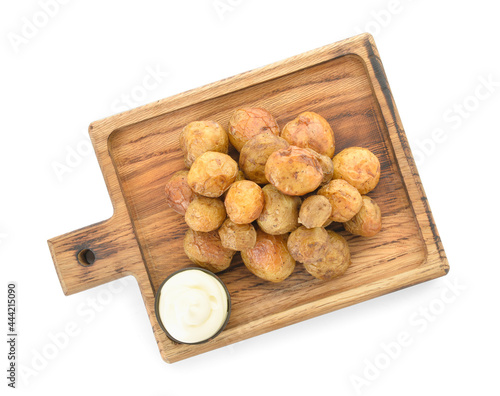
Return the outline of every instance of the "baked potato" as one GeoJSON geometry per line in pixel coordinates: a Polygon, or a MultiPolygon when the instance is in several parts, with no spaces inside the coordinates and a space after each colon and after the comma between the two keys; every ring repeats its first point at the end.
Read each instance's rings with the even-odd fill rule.
{"type": "Polygon", "coordinates": [[[318,161],[319,162],[323,172],[323,179],[320,185],[322,185],[321,186],[326,184],[332,180],[334,171],[334,167],[333,162],[331,158],[325,155],[320,154],[311,149],[307,149],[318,161]]]}
{"type": "Polygon", "coordinates": [[[297,261],[304,263],[317,261],[323,257],[324,257],[326,251],[328,240],[328,233],[324,228],[318,227],[309,229],[303,226],[301,226],[290,234],[287,243],[288,249],[293,258],[297,261]]]}
{"type": "Polygon", "coordinates": [[[298,222],[308,228],[312,228],[323,227],[327,224],[329,224],[329,220],[331,215],[332,207],[329,200],[325,196],[319,195],[311,195],[304,200],[300,208],[298,222]]]}
{"type": "Polygon", "coordinates": [[[335,151],[335,142],[333,130],[327,121],[323,117],[316,113],[312,112],[303,112],[293,120],[286,124],[281,133],[281,137],[288,141],[292,145],[304,148],[310,148],[318,153],[332,158],[335,151]]]}
{"type": "Polygon", "coordinates": [[[195,195],[192,190],[188,184],[187,179],[188,171],[182,170],[173,174],[173,175],[166,184],[165,189],[167,204],[170,207],[176,212],[182,215],[184,215],[190,202],[194,199],[195,195]]]}
{"type": "Polygon", "coordinates": [[[231,143],[236,149],[237,151],[241,151],[242,147],[248,140],[257,135],[266,132],[279,136],[279,128],[277,122],[270,112],[262,108],[256,108],[246,107],[244,108],[240,108],[235,111],[229,121],[228,136],[231,143]]]}
{"type": "Polygon", "coordinates": [[[250,249],[242,250],[241,255],[244,264],[253,274],[265,280],[273,282],[280,282],[286,279],[293,271],[295,267],[295,261],[289,253],[287,248],[286,235],[270,235],[265,233],[261,230],[258,230],[256,243],[254,247],[250,249]]]}
{"type": "MultiPolygon", "coordinates": [[[[246,180],[245,176],[243,172],[244,171],[239,170],[235,179],[233,183],[233,184],[238,181],[245,180],[246,180]]],[[[229,189],[222,194],[220,198],[224,201],[229,189]]]]}
{"type": "Polygon", "coordinates": [[[323,171],[319,162],[311,152],[305,149],[294,146],[290,147],[273,152],[269,157],[265,167],[265,174],[270,183],[274,185],[279,190],[285,194],[295,196],[300,196],[313,191],[323,182],[323,171]]]}
{"type": "Polygon", "coordinates": [[[323,280],[329,280],[344,274],[351,263],[351,257],[349,247],[347,241],[340,235],[332,231],[328,230],[328,242],[325,255],[317,261],[304,263],[304,266],[307,272],[317,278],[323,280]]]}
{"type": "Polygon", "coordinates": [[[195,160],[189,171],[187,179],[189,185],[194,192],[200,195],[212,198],[220,197],[230,186],[235,180],[238,174],[238,165],[231,157],[223,153],[209,151],[202,154],[195,160]]]}
{"type": "Polygon", "coordinates": [[[377,157],[368,149],[359,147],[351,147],[341,151],[333,159],[334,170],[333,179],[341,179],[346,181],[357,189],[363,195],[373,190],[379,182],[380,174],[380,163],[377,157]]]}
{"type": "Polygon", "coordinates": [[[210,198],[201,196],[197,196],[188,206],[185,216],[185,221],[188,226],[195,231],[206,232],[214,231],[220,227],[226,218],[226,212],[224,204],[219,198],[210,198]]]}
{"type": "Polygon", "coordinates": [[[382,224],[381,219],[381,211],[378,205],[374,200],[367,196],[362,196],[363,205],[357,214],[350,220],[344,223],[344,228],[350,233],[366,237],[371,237],[377,234],[381,229],[382,224]]]}
{"type": "Polygon", "coordinates": [[[228,217],[236,224],[243,224],[250,223],[257,219],[260,215],[264,206],[264,195],[261,188],[255,182],[247,180],[244,180],[233,183],[230,187],[224,201],[228,217]]]}
{"type": "Polygon", "coordinates": [[[265,175],[265,165],[270,155],[274,152],[288,147],[289,143],[285,140],[271,133],[266,132],[253,137],[245,143],[240,152],[239,163],[240,169],[242,169],[247,179],[251,180],[259,184],[265,184],[269,183],[265,175]]]}
{"type": "Polygon", "coordinates": [[[212,272],[216,273],[224,270],[228,268],[235,253],[234,251],[223,247],[218,232],[214,231],[208,233],[195,231],[190,229],[185,233],[184,244],[184,250],[189,259],[196,264],[212,272]]]}
{"type": "Polygon", "coordinates": [[[197,157],[208,151],[219,152],[227,154],[229,142],[227,133],[221,125],[214,121],[206,120],[208,121],[195,121],[190,123],[184,127],[180,135],[180,146],[183,153],[186,166],[190,168],[197,157]]]}
{"type": "Polygon", "coordinates": [[[238,251],[255,247],[257,232],[252,224],[236,224],[230,219],[226,219],[218,231],[222,244],[225,248],[238,251]]]}
{"type": "Polygon", "coordinates": [[[347,182],[341,179],[334,179],[320,189],[317,194],[325,196],[329,201],[332,207],[332,210],[330,220],[337,222],[346,222],[356,215],[361,208],[363,202],[360,194],[358,190],[347,182]]]}
{"type": "Polygon", "coordinates": [[[299,226],[298,222],[299,210],[301,203],[301,198],[299,197],[286,195],[280,192],[275,186],[268,184],[261,189],[264,195],[264,207],[257,221],[257,223],[262,230],[268,234],[277,235],[288,233],[294,230],[299,226]]]}

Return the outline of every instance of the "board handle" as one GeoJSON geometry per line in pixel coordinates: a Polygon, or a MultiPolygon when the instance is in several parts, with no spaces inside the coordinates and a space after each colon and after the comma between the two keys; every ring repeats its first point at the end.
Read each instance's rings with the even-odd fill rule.
{"type": "Polygon", "coordinates": [[[109,282],[128,275],[135,275],[134,269],[138,262],[143,262],[133,232],[113,217],[108,220],[94,224],[49,240],[48,243],[55,266],[64,294],[69,295],[109,282]]]}

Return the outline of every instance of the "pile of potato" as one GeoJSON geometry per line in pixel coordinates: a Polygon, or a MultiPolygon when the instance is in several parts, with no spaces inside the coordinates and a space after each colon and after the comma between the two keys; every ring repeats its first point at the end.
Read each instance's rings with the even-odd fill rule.
{"type": "Polygon", "coordinates": [[[239,108],[231,117],[227,131],[215,121],[194,121],[185,127],[180,136],[180,144],[188,170],[176,172],[165,186],[168,205],[184,217],[189,229],[185,235],[184,248],[187,255],[193,262],[215,273],[228,269],[235,253],[239,251],[246,267],[259,278],[274,282],[284,281],[293,271],[297,261],[302,263],[307,271],[316,278],[327,280],[342,275],[351,263],[350,251],[346,240],[340,235],[325,228],[333,222],[341,222],[348,232],[369,238],[381,230],[381,213],[377,204],[365,194],[374,189],[380,178],[380,162],[368,149],[357,147],[348,148],[335,155],[335,139],[333,130],[324,118],[313,112],[304,112],[280,130],[274,117],[264,108],[239,108]],[[229,143],[239,152],[239,164],[228,155],[229,143]]]}

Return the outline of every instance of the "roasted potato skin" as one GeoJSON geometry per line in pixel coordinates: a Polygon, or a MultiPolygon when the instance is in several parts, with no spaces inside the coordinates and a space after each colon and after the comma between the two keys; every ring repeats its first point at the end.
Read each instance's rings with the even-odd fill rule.
{"type": "Polygon", "coordinates": [[[218,231],[222,244],[225,248],[237,251],[253,248],[255,246],[257,234],[253,224],[237,224],[229,219],[226,219],[218,231]]]}
{"type": "Polygon", "coordinates": [[[262,230],[268,234],[273,235],[278,235],[288,233],[294,230],[299,226],[298,219],[300,206],[302,201],[300,197],[286,195],[280,192],[275,186],[268,184],[262,188],[264,196],[264,207],[257,221],[257,223],[262,230]]]}
{"type": "Polygon", "coordinates": [[[344,223],[344,227],[348,232],[365,237],[371,237],[375,235],[380,231],[382,226],[381,215],[381,211],[377,203],[369,197],[364,195],[362,196],[363,204],[358,213],[350,220],[344,223]]]}
{"type": "Polygon", "coordinates": [[[326,223],[327,225],[330,218],[332,210],[332,207],[329,200],[325,196],[319,195],[311,195],[304,200],[300,208],[299,217],[298,221],[307,228],[312,228],[323,227],[326,223]]]}
{"type": "Polygon", "coordinates": [[[232,184],[225,198],[225,205],[228,217],[236,224],[245,224],[250,223],[257,219],[260,215],[264,206],[264,195],[261,188],[254,182],[247,180],[242,180],[232,184]]]}
{"type": "Polygon", "coordinates": [[[319,227],[309,229],[303,226],[301,226],[291,233],[288,239],[287,245],[290,253],[295,260],[304,263],[317,261],[323,257],[324,257],[326,251],[328,240],[328,235],[326,229],[319,227]]]}
{"type": "Polygon", "coordinates": [[[304,266],[307,272],[318,279],[325,280],[330,280],[344,274],[351,263],[351,259],[350,250],[347,241],[340,235],[332,231],[328,230],[328,242],[325,255],[317,261],[304,263],[304,266]]]}
{"type": "Polygon", "coordinates": [[[173,174],[167,183],[165,187],[165,191],[167,203],[174,211],[182,215],[184,215],[190,202],[196,197],[189,185],[187,181],[188,170],[182,170],[173,174]]]}
{"type": "Polygon", "coordinates": [[[185,163],[188,168],[190,168],[195,160],[201,155],[206,152],[209,151],[219,152],[227,154],[228,152],[229,141],[227,133],[219,123],[209,120],[204,121],[195,121],[190,123],[184,127],[179,137],[181,149],[184,155],[185,163]]]}
{"type": "Polygon", "coordinates": [[[209,232],[218,229],[222,224],[226,218],[226,212],[224,204],[219,198],[209,198],[201,196],[197,196],[188,206],[185,216],[185,222],[193,230],[201,232],[209,232]]]}
{"type": "Polygon", "coordinates": [[[323,172],[323,179],[320,185],[322,186],[325,185],[332,180],[334,171],[334,166],[333,162],[331,158],[325,155],[320,154],[311,149],[307,149],[318,161],[319,162],[323,172]]]}
{"type": "Polygon", "coordinates": [[[275,119],[268,110],[261,108],[256,108],[247,107],[237,109],[233,114],[229,122],[228,132],[229,140],[236,150],[240,152],[244,144],[253,137],[259,134],[267,132],[279,136],[279,128],[275,119]]]}
{"type": "Polygon", "coordinates": [[[247,180],[246,179],[245,175],[243,171],[239,170],[237,175],[235,179],[235,182],[243,180],[247,180]]]}
{"type": "Polygon", "coordinates": [[[251,180],[259,184],[265,184],[269,183],[265,175],[265,166],[269,156],[274,152],[289,147],[289,143],[285,140],[271,133],[266,132],[253,137],[245,143],[240,152],[239,163],[240,169],[242,169],[247,179],[251,180]]]}
{"type": "Polygon", "coordinates": [[[291,146],[286,149],[279,150],[272,153],[269,157],[265,167],[265,174],[270,183],[274,185],[279,190],[285,194],[295,196],[300,196],[313,191],[320,185],[323,180],[323,171],[319,162],[308,150],[294,146],[291,146]]]}
{"type": "Polygon", "coordinates": [[[273,282],[280,282],[286,279],[293,271],[295,267],[295,261],[287,249],[286,235],[271,235],[264,233],[260,228],[257,232],[257,240],[255,245],[252,249],[241,250],[241,257],[246,267],[255,275],[265,280],[273,282]]]}
{"type": "Polygon", "coordinates": [[[374,189],[378,183],[380,178],[380,163],[377,157],[368,149],[359,147],[351,147],[341,151],[333,158],[334,170],[333,179],[341,179],[346,181],[357,189],[362,195],[366,194],[374,189]]]}
{"type": "Polygon", "coordinates": [[[206,233],[204,232],[198,232],[190,229],[185,233],[184,244],[184,250],[189,259],[196,264],[212,272],[216,273],[224,270],[228,268],[235,253],[234,251],[223,247],[218,233],[214,231],[206,233]]]}
{"type": "Polygon", "coordinates": [[[335,151],[335,140],[333,131],[330,125],[323,117],[316,113],[312,112],[303,112],[293,120],[286,124],[281,133],[281,137],[288,141],[292,145],[304,148],[310,148],[318,153],[332,158],[335,151]]]}
{"type": "Polygon", "coordinates": [[[194,192],[200,195],[212,198],[220,197],[230,186],[234,181],[238,174],[238,165],[229,155],[221,153],[208,151],[202,154],[195,160],[189,171],[187,179],[189,185],[194,192]]]}
{"type": "MultiPolygon", "coordinates": [[[[233,184],[238,181],[245,180],[246,180],[245,176],[243,172],[244,171],[239,170],[235,179],[233,183],[233,184]]],[[[222,194],[220,198],[224,201],[227,194],[229,190],[229,189],[222,194]]]]}
{"type": "Polygon", "coordinates": [[[329,200],[332,207],[332,212],[330,218],[330,220],[337,222],[345,222],[351,219],[361,208],[363,201],[358,190],[347,182],[341,179],[334,179],[320,189],[317,194],[325,196],[329,200]]]}

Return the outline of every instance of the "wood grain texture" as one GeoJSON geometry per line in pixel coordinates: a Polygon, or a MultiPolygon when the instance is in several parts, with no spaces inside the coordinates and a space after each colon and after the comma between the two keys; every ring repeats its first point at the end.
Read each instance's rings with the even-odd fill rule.
{"type": "Polygon", "coordinates": [[[93,123],[89,132],[113,203],[114,213],[111,219],[50,240],[49,245],[64,292],[70,294],[131,274],[138,281],[162,356],[166,362],[173,362],[421,282],[446,274],[449,267],[373,38],[364,34],[295,57],[93,123]],[[173,271],[192,265],[184,254],[182,243],[187,228],[183,218],[165,205],[164,186],[172,174],[185,167],[178,139],[183,126],[194,120],[212,119],[226,126],[233,109],[244,105],[265,107],[275,115],[281,127],[301,112],[307,110],[319,113],[329,121],[335,132],[337,152],[352,145],[371,149],[381,161],[381,179],[376,189],[369,194],[380,205],[383,215],[383,230],[373,238],[356,237],[344,232],[340,225],[331,226],[347,238],[351,249],[353,263],[344,276],[327,282],[314,279],[300,264],[288,279],[278,284],[266,282],[250,274],[237,254],[231,267],[219,275],[228,287],[233,302],[231,318],[225,330],[215,340],[199,345],[179,345],[169,340],[160,328],[154,315],[154,295],[159,284],[173,271]],[[96,263],[87,267],[78,264],[77,253],[83,249],[92,249],[96,255],[96,263]]]}

